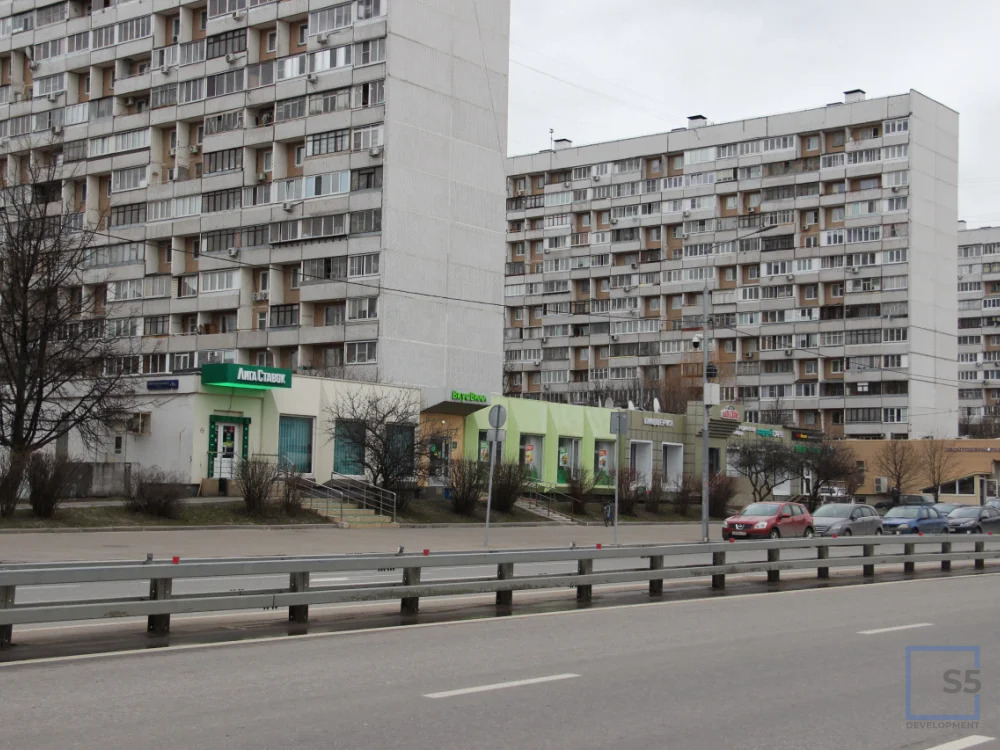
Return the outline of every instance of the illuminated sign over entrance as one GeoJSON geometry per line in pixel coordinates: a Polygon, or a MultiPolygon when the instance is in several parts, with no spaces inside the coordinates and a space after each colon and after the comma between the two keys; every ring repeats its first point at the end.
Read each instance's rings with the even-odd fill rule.
{"type": "Polygon", "coordinates": [[[236,364],[206,364],[201,367],[201,381],[203,385],[252,389],[290,388],[292,383],[292,371],[284,369],[236,364]]]}

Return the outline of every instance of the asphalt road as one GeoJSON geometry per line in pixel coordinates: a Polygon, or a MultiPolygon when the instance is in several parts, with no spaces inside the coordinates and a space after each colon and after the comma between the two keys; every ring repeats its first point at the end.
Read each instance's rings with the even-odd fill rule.
{"type": "MultiPolygon", "coordinates": [[[[245,642],[1,665],[0,746],[15,748],[351,748],[632,748],[840,750],[1000,748],[996,741],[967,739],[1000,737],[996,671],[1000,653],[996,635],[995,574],[609,608],[245,642]],[[906,724],[906,646],[967,646],[980,648],[980,719],[975,725],[930,727],[906,724]]],[[[971,654],[919,652],[910,675],[913,713],[967,713],[973,710],[973,695],[944,693],[943,670],[972,668],[971,654]]]]}

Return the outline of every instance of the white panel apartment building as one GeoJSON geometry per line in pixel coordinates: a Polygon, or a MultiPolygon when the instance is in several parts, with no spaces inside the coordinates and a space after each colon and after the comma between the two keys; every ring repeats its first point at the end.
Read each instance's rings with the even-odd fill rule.
{"type": "Polygon", "coordinates": [[[842,102],[815,109],[715,125],[693,116],[688,127],[662,134],[578,147],[559,141],[554,149],[507,160],[506,390],[529,397],[584,403],[594,393],[626,382],[653,389],[678,377],[701,378],[700,357],[691,352],[690,339],[701,327],[703,290],[708,289],[715,338],[713,354],[725,400],[738,406],[749,421],[779,408],[791,424],[846,436],[955,434],[957,402],[955,258],[958,113],[916,92],[875,99],[853,90],[842,102]]]}
{"type": "Polygon", "coordinates": [[[425,405],[444,400],[452,388],[489,394],[500,384],[501,302],[509,8],[505,0],[424,3],[413,0],[197,0],[28,2],[0,3],[0,168],[10,185],[27,180],[29,163],[56,165],[49,193],[74,220],[99,224],[106,246],[96,247],[82,293],[101,299],[110,318],[128,302],[137,312],[142,354],[129,367],[144,374],[182,373],[210,362],[252,363],[309,372],[349,372],[422,387],[425,405]]]}
{"type": "Polygon", "coordinates": [[[966,228],[961,221],[958,236],[958,336],[959,420],[962,431],[975,433],[977,423],[987,430],[986,435],[992,438],[1000,417],[1000,227],[966,228]]]}

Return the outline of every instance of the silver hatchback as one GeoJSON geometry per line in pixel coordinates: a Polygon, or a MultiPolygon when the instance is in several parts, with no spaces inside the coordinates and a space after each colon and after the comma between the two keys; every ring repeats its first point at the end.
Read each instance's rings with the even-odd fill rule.
{"type": "Polygon", "coordinates": [[[843,503],[830,503],[820,507],[813,513],[814,529],[817,536],[881,535],[883,531],[881,518],[873,507],[867,505],[843,503]]]}

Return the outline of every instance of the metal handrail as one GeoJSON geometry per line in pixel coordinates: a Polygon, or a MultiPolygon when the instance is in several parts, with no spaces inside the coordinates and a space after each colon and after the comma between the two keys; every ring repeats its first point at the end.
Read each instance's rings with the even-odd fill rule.
{"type": "Polygon", "coordinates": [[[397,498],[396,493],[376,486],[359,478],[332,472],[330,483],[322,485],[341,493],[342,499],[340,509],[343,522],[343,501],[355,503],[361,508],[374,510],[378,515],[391,517],[392,522],[396,522],[397,504],[397,498]]]}

